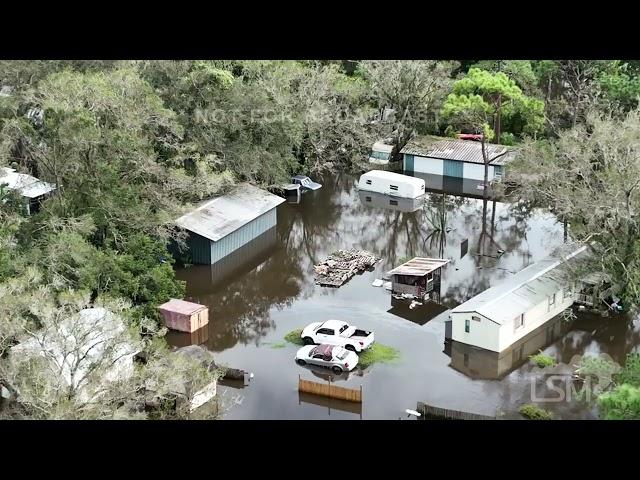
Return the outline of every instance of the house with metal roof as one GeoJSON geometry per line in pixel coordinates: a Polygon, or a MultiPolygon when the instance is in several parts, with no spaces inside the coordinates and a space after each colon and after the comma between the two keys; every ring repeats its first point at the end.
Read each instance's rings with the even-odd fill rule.
{"type": "Polygon", "coordinates": [[[241,184],[228,193],[205,202],[192,211],[182,216],[175,221],[177,226],[188,231],[187,247],[192,263],[212,265],[261,235],[276,225],[277,219],[276,207],[286,200],[249,184],[241,184]]]}
{"type": "Polygon", "coordinates": [[[584,261],[588,255],[587,245],[579,246],[564,246],[545,259],[531,265],[451,310],[449,319],[451,323],[447,326],[452,340],[475,346],[496,352],[501,352],[531,332],[573,305],[579,289],[579,279],[584,276],[584,261]]]}
{"type": "Polygon", "coordinates": [[[5,167],[0,167],[0,186],[19,193],[26,201],[27,214],[33,213],[37,210],[39,203],[44,197],[52,192],[56,189],[56,185],[42,181],[37,178],[27,174],[19,173],[14,169],[5,167]]]}
{"type": "MultiPolygon", "coordinates": [[[[403,170],[410,174],[429,175],[438,177],[441,183],[445,182],[452,183],[452,179],[462,184],[464,180],[474,183],[473,188],[484,182],[484,160],[480,141],[428,136],[420,136],[411,141],[400,151],[403,155],[403,170]]],[[[504,174],[505,165],[513,159],[514,152],[506,146],[486,143],[485,148],[490,160],[488,172],[488,182],[500,181],[504,174]]],[[[433,186],[429,184],[428,188],[444,189],[443,187],[433,186]]]]}

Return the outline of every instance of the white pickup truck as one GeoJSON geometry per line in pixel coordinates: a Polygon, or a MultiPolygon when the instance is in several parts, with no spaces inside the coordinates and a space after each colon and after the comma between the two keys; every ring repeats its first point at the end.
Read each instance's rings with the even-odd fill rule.
{"type": "Polygon", "coordinates": [[[337,345],[356,352],[360,352],[370,347],[374,342],[374,333],[356,328],[343,321],[335,320],[328,320],[324,322],[315,322],[308,325],[302,332],[301,337],[305,344],[322,344],[337,345]]]}

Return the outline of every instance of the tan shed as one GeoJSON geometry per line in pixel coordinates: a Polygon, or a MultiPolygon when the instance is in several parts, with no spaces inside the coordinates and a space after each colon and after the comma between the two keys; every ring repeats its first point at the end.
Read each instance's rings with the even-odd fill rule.
{"type": "Polygon", "coordinates": [[[170,301],[158,307],[164,318],[167,327],[174,330],[191,333],[208,324],[208,309],[206,306],[178,299],[171,299],[170,301]]]}

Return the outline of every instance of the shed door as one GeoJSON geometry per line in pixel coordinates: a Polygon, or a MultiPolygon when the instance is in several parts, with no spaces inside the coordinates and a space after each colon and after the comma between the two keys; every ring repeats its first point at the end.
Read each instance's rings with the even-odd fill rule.
{"type": "Polygon", "coordinates": [[[443,172],[444,176],[454,177],[459,178],[463,178],[463,169],[465,163],[451,160],[444,160],[443,172]]]}
{"type": "Polygon", "coordinates": [[[414,170],[414,155],[409,154],[405,154],[404,157],[405,162],[404,163],[404,170],[407,171],[413,172],[414,170]]]}

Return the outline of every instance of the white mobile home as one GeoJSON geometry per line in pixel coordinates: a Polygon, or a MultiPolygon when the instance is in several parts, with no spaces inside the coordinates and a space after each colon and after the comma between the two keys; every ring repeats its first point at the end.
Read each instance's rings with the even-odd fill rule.
{"type": "Polygon", "coordinates": [[[567,251],[565,247],[547,259],[534,263],[513,276],[490,288],[453,309],[450,314],[452,340],[497,352],[501,352],[572,305],[576,297],[575,278],[580,262],[587,254],[587,245],[567,251]]]}
{"type": "Polygon", "coordinates": [[[417,198],[425,193],[425,184],[424,180],[396,173],[377,170],[373,170],[361,175],[358,184],[358,190],[369,191],[398,197],[409,198],[417,198]]]}
{"type": "MultiPolygon", "coordinates": [[[[403,155],[403,170],[410,173],[421,173],[484,182],[484,161],[480,141],[425,136],[417,138],[407,144],[401,151],[403,155]]],[[[489,166],[488,177],[489,182],[500,180],[504,173],[504,166],[513,158],[513,152],[503,145],[485,144],[486,151],[491,161],[489,166]]]]}

